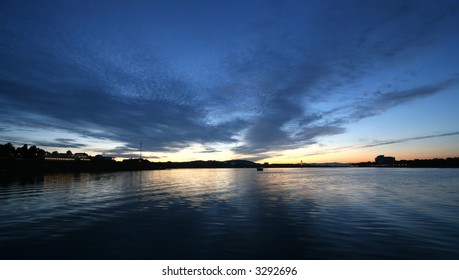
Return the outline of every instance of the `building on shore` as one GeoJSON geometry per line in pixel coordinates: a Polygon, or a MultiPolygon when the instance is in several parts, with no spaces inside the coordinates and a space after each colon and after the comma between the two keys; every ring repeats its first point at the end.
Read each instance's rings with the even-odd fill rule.
{"type": "Polygon", "coordinates": [[[105,156],[98,154],[100,155],[97,155],[93,157],[91,157],[91,160],[96,161],[114,161],[114,158],[112,157],[105,156]]]}
{"type": "Polygon", "coordinates": [[[63,161],[74,160],[74,156],[72,154],[66,153],[60,153],[55,152],[51,153],[46,153],[44,159],[47,160],[63,161]]]}
{"type": "Polygon", "coordinates": [[[396,163],[395,157],[380,155],[375,158],[375,164],[378,165],[391,165],[396,163]]]}
{"type": "Polygon", "coordinates": [[[74,159],[76,160],[85,161],[89,161],[91,157],[86,153],[75,153],[74,155],[74,159]]]}

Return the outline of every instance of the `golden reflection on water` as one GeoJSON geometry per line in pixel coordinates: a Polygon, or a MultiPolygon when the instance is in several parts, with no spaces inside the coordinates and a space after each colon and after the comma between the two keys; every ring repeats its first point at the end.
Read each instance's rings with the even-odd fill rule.
{"type": "Polygon", "coordinates": [[[142,178],[141,191],[143,200],[151,200],[164,202],[157,207],[167,207],[169,201],[175,201],[180,200],[189,204],[190,207],[197,208],[205,208],[207,204],[213,201],[218,201],[223,202],[232,200],[236,197],[242,195],[247,191],[248,187],[247,181],[251,182],[250,177],[257,175],[256,170],[248,169],[236,169],[229,172],[225,169],[181,169],[177,170],[154,171],[142,173],[142,178]]]}
{"type": "Polygon", "coordinates": [[[48,173],[50,174],[45,174],[43,177],[43,185],[45,189],[48,188],[55,188],[72,186],[76,175],[73,173],[48,173]]]}

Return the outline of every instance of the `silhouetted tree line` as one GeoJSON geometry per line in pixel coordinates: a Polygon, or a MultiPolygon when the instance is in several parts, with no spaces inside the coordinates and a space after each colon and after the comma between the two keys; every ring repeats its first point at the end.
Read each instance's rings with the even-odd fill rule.
{"type": "MultiPolygon", "coordinates": [[[[0,146],[0,159],[44,159],[47,154],[58,154],[58,152],[54,151],[51,153],[40,148],[38,148],[34,145],[28,147],[27,143],[21,147],[15,148],[11,143],[7,143],[0,146]]],[[[69,149],[66,153],[70,158],[73,154],[69,149]]]]}
{"type": "Polygon", "coordinates": [[[52,155],[60,155],[57,157],[53,157],[60,159],[61,154],[56,151],[50,153],[33,145],[29,147],[26,145],[16,148],[11,143],[0,145],[0,171],[25,172],[54,171],[111,171],[147,169],[151,167],[145,164],[132,166],[116,162],[112,158],[100,156],[100,155],[93,157],[86,157],[86,160],[79,160],[79,158],[74,157],[73,153],[69,150],[65,153],[63,158],[66,158],[70,160],[44,160],[48,158],[53,159],[52,155]]]}
{"type": "Polygon", "coordinates": [[[0,145],[0,158],[9,159],[15,159],[19,158],[26,159],[31,159],[44,158],[46,151],[42,149],[38,148],[34,145],[29,147],[26,144],[21,147],[16,148],[10,143],[5,143],[7,144],[0,145]]]}

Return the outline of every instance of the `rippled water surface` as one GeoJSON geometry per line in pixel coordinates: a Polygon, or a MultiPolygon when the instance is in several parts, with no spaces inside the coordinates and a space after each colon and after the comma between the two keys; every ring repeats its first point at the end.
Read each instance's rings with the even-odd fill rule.
{"type": "Polygon", "coordinates": [[[261,172],[250,169],[195,169],[102,173],[59,173],[40,175],[16,176],[1,174],[0,185],[0,259],[459,259],[459,169],[321,168],[267,169],[261,172]]]}

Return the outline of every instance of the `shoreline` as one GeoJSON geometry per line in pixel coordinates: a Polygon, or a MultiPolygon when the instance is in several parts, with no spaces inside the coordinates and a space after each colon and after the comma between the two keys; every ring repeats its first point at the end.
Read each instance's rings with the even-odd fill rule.
{"type": "Polygon", "coordinates": [[[261,167],[267,169],[290,168],[346,168],[350,167],[359,168],[453,168],[459,168],[459,160],[456,158],[449,160],[428,160],[404,161],[389,165],[379,165],[372,163],[341,164],[259,164],[247,161],[225,161],[227,162],[211,161],[177,162],[149,162],[148,160],[136,159],[121,162],[113,161],[80,161],[76,160],[68,161],[54,161],[30,159],[0,159],[0,173],[11,172],[17,173],[50,172],[107,172],[130,171],[155,170],[182,169],[226,169],[230,168],[247,169],[255,169],[261,167]]]}

